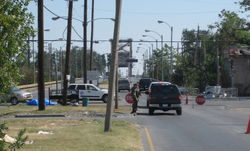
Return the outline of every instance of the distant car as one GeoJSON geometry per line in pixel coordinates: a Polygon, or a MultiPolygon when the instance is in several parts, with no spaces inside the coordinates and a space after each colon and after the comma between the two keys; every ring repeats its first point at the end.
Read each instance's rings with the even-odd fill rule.
{"type": "Polygon", "coordinates": [[[122,90],[126,90],[130,91],[130,84],[129,80],[125,79],[119,79],[118,82],[118,91],[120,92],[122,90]]]}
{"type": "Polygon", "coordinates": [[[151,115],[153,114],[155,110],[161,110],[165,111],[172,110],[176,110],[177,115],[182,115],[181,99],[181,94],[177,86],[168,82],[152,82],[149,88],[146,92],[147,95],[148,93],[147,102],[147,106],[149,111],[149,115],[151,115]]]}
{"type": "Polygon", "coordinates": [[[150,86],[151,82],[155,82],[159,80],[157,80],[152,78],[143,78],[139,80],[139,85],[140,91],[144,91],[148,90],[149,86],[150,86]]]}
{"type": "Polygon", "coordinates": [[[10,104],[15,105],[19,103],[20,102],[25,102],[33,99],[33,95],[31,93],[24,90],[22,90],[18,88],[14,87],[10,87],[9,92],[1,99],[3,100],[7,100],[5,101],[12,103],[10,104]]]}

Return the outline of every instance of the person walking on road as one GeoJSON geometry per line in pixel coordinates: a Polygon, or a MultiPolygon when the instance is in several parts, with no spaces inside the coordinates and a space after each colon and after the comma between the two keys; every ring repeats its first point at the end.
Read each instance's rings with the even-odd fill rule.
{"type": "Polygon", "coordinates": [[[131,91],[130,91],[132,95],[134,101],[132,105],[132,109],[131,114],[136,114],[138,104],[140,93],[140,91],[137,83],[135,83],[131,89],[131,91]]]}

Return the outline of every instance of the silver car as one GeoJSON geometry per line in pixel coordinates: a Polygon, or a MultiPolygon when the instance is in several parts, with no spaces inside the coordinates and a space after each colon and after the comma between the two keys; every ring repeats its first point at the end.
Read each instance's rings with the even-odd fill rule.
{"type": "Polygon", "coordinates": [[[24,90],[18,89],[20,88],[12,87],[11,87],[8,93],[4,96],[2,100],[9,102],[13,105],[15,105],[19,103],[20,102],[25,102],[29,100],[32,100],[33,99],[33,95],[31,93],[24,90]]]}

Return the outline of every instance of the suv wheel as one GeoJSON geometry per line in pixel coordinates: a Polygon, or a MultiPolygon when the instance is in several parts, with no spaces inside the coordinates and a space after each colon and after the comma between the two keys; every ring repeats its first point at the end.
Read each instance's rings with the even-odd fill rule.
{"type": "Polygon", "coordinates": [[[178,108],[176,111],[177,115],[182,115],[182,108],[178,108]]]}
{"type": "Polygon", "coordinates": [[[149,110],[149,115],[153,115],[154,111],[154,109],[153,108],[149,108],[148,112],[149,110]]]}
{"type": "Polygon", "coordinates": [[[18,104],[18,99],[15,97],[14,97],[10,99],[11,104],[14,105],[18,104]]]}
{"type": "Polygon", "coordinates": [[[108,95],[104,95],[102,98],[102,101],[105,103],[107,103],[108,99],[108,95]]]}

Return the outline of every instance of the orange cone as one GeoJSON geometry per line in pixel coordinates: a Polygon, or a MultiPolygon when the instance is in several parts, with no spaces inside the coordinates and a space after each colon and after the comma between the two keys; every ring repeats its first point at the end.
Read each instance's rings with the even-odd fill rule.
{"type": "Polygon", "coordinates": [[[249,117],[248,125],[247,129],[246,134],[250,134],[250,119],[249,117]]]}
{"type": "Polygon", "coordinates": [[[186,104],[188,104],[189,100],[188,99],[188,95],[186,93],[186,104]]]}

